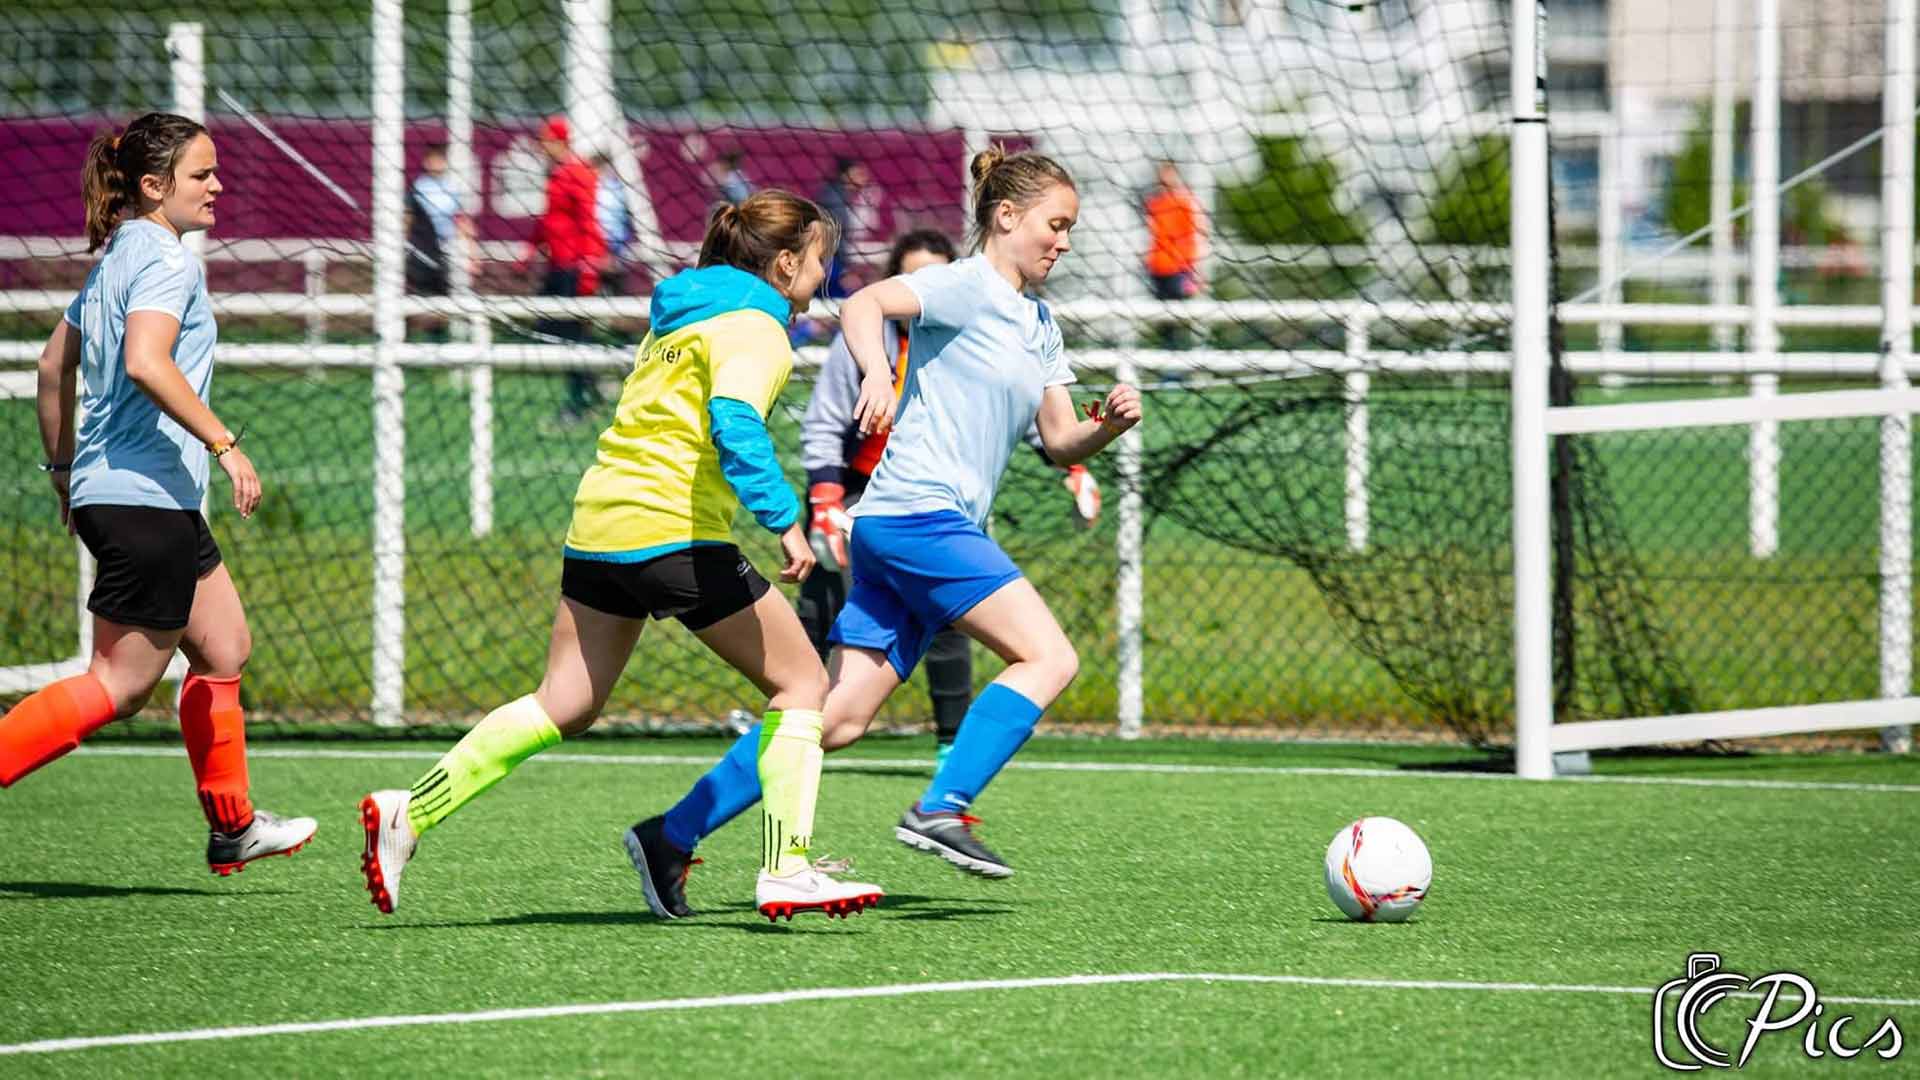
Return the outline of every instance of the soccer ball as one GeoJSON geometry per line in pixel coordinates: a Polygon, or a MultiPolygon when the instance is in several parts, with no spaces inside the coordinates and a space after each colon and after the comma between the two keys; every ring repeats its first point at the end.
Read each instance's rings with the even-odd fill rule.
{"type": "Polygon", "coordinates": [[[1396,819],[1385,817],[1365,817],[1340,830],[1329,845],[1325,857],[1325,881],[1330,898],[1350,919],[1374,922],[1401,922],[1410,917],[1424,898],[1431,882],[1432,864],[1428,849],[1412,829],[1396,819]]]}

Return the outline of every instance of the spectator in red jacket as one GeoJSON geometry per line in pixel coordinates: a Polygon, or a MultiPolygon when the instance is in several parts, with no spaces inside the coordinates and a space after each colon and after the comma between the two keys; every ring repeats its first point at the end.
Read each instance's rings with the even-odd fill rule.
{"type": "MultiPolygon", "coordinates": [[[[537,255],[545,259],[540,295],[573,297],[593,295],[598,290],[600,273],[607,256],[605,240],[597,220],[596,204],[599,179],[593,167],[572,149],[567,121],[559,116],[548,119],[539,130],[540,145],[553,164],[546,185],[546,209],[536,225],[524,262],[529,266],[537,255]]],[[[577,369],[567,373],[567,400],[560,420],[568,425],[582,421],[602,400],[591,372],[577,369]]],[[[544,319],[537,322],[534,330],[546,340],[577,342],[586,340],[585,323],[578,319],[544,319]]]]}

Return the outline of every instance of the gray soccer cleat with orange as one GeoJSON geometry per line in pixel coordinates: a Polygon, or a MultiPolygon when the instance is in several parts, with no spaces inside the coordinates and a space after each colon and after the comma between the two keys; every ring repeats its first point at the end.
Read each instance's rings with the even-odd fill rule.
{"type": "Polygon", "coordinates": [[[938,855],[965,871],[989,878],[1004,878],[1014,874],[1011,866],[975,836],[972,829],[980,820],[968,814],[944,811],[923,813],[916,804],[908,808],[896,829],[896,838],[910,847],[938,855]]]}

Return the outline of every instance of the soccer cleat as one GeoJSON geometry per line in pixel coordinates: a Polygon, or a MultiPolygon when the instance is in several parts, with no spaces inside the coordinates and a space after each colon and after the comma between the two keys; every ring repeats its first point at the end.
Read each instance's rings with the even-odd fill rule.
{"type": "Polygon", "coordinates": [[[406,865],[416,852],[417,839],[406,816],[411,793],[405,789],[375,791],[362,799],[359,806],[361,822],[365,832],[365,844],[361,863],[366,887],[375,906],[384,914],[391,914],[397,906],[399,880],[406,865]]]}
{"type": "Polygon", "coordinates": [[[729,712],[726,718],[726,727],[736,736],[741,736],[747,734],[755,724],[760,722],[759,716],[747,710],[741,709],[734,709],[729,712]]]}
{"type": "Polygon", "coordinates": [[[1011,876],[1014,870],[1000,857],[973,835],[972,826],[979,823],[979,819],[965,814],[946,812],[923,813],[916,804],[908,808],[896,829],[896,838],[909,847],[939,855],[963,870],[986,877],[999,878],[1011,876]]]}
{"type": "Polygon", "coordinates": [[[849,868],[849,863],[829,863],[822,861],[791,875],[776,876],[764,870],[760,871],[756,886],[756,908],[772,922],[783,916],[790,921],[795,914],[819,912],[831,917],[847,918],[879,904],[885,893],[880,887],[866,883],[841,881],[829,876],[829,871],[843,871],[849,868]]]}
{"type": "Polygon", "coordinates": [[[211,872],[224,876],[243,870],[249,862],[272,855],[291,855],[300,850],[312,839],[317,829],[316,819],[305,817],[286,819],[267,811],[257,809],[246,829],[233,834],[210,830],[207,849],[207,861],[211,872]]]}
{"type": "Polygon", "coordinates": [[[953,743],[939,743],[936,748],[935,765],[936,773],[944,767],[953,750],[953,743]]]}
{"type": "Polygon", "coordinates": [[[681,851],[663,836],[663,817],[655,816],[635,825],[624,834],[624,846],[632,866],[640,878],[648,907],[661,919],[683,918],[696,914],[685,901],[685,886],[691,867],[703,862],[681,851]]]}

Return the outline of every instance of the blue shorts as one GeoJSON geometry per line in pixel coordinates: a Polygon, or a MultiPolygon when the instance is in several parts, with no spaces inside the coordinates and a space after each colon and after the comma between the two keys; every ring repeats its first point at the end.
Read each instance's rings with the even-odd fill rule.
{"type": "Polygon", "coordinates": [[[882,651],[903,681],[908,679],[936,635],[1004,585],[1021,577],[1021,571],[987,534],[959,511],[946,510],[898,516],[857,517],[851,535],[852,589],[828,636],[829,642],[882,651]]]}

